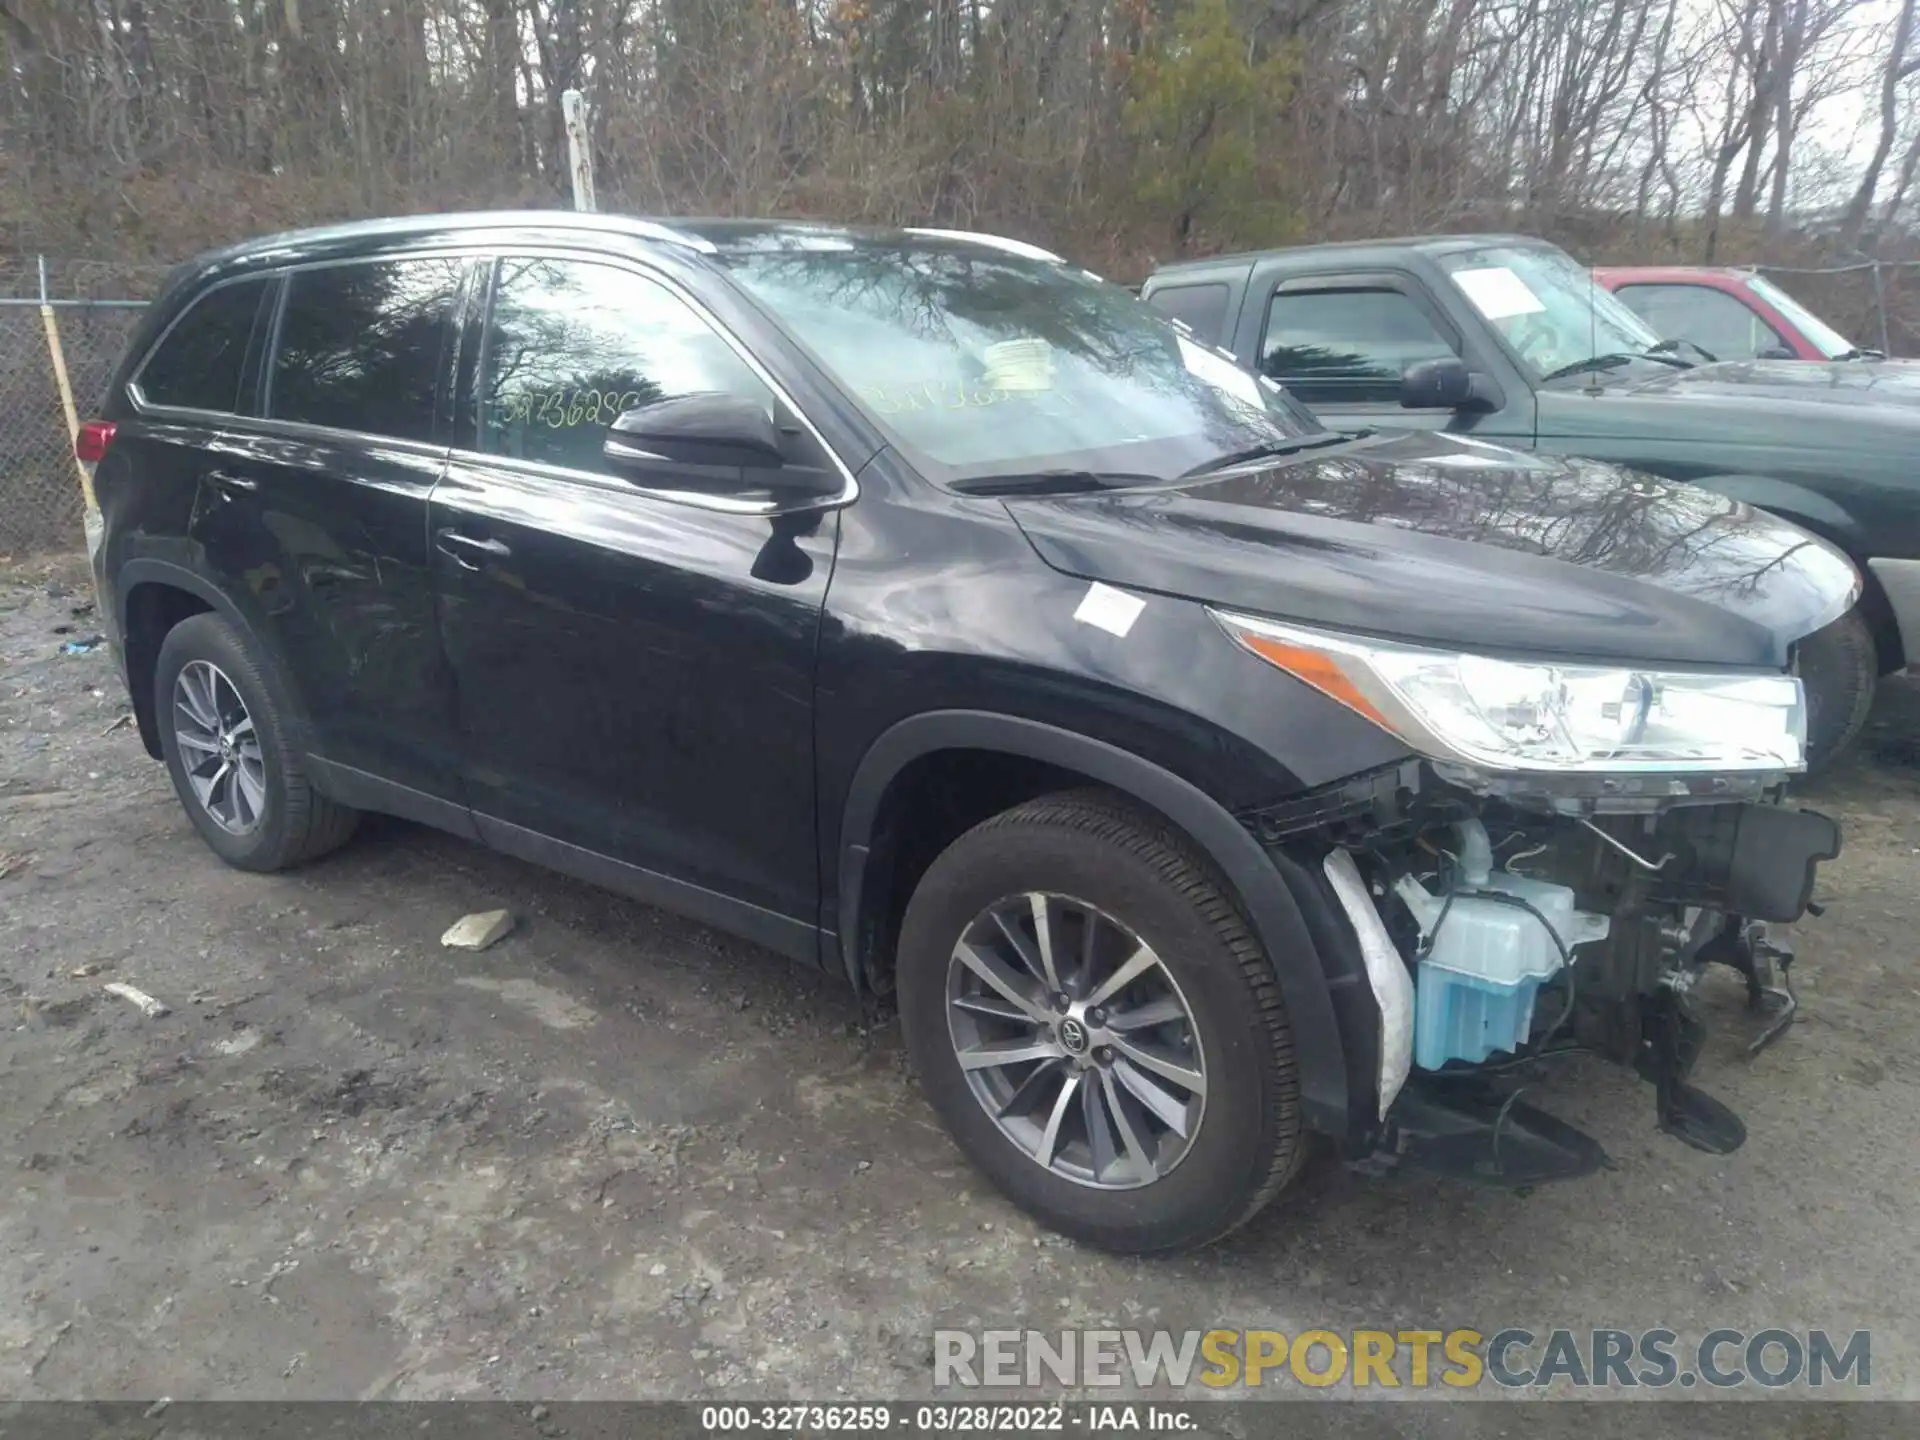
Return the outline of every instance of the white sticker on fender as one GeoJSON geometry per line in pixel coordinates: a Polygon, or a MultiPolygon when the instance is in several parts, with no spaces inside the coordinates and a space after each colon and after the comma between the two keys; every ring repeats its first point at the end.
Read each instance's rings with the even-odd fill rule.
{"type": "Polygon", "coordinates": [[[1095,581],[1091,585],[1074,613],[1074,620],[1105,630],[1118,637],[1125,638],[1144,608],[1145,600],[1095,581]]]}

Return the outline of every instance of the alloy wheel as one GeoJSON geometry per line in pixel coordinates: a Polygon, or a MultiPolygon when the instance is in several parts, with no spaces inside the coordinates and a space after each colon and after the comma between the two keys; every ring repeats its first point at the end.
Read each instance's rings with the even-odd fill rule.
{"type": "Polygon", "coordinates": [[[215,823],[230,834],[243,835],[257,829],[265,815],[267,801],[264,762],[257,730],[235,685],[219,667],[205,660],[192,660],[181,669],[174,684],[172,724],[182,767],[194,795],[215,823]]]}
{"type": "Polygon", "coordinates": [[[947,1026],[958,1063],[976,1100],[1015,1147],[1055,1176],[1098,1189],[1132,1189],[1168,1175],[1187,1153],[1203,1119],[1206,1093],[1206,1062],[1191,1010],[1176,981],[1155,951],[1122,922],[1086,903],[1064,895],[1030,891],[999,900],[971,920],[952,951],[947,977],[947,1026]]]}

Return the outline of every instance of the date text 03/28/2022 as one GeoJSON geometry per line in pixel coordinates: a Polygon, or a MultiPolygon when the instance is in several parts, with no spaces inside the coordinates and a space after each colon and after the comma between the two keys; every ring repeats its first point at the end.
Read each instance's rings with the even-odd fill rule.
{"type": "Polygon", "coordinates": [[[1002,1404],[967,1402],[898,1402],[889,1404],[830,1404],[714,1405],[701,1408],[701,1428],[705,1433],[810,1434],[838,1431],[856,1433],[894,1430],[913,1433],[1020,1434],[1079,1431],[1090,1434],[1137,1432],[1180,1433],[1197,1429],[1198,1417],[1186,1407],[1140,1403],[1062,1403],[1002,1404]]]}

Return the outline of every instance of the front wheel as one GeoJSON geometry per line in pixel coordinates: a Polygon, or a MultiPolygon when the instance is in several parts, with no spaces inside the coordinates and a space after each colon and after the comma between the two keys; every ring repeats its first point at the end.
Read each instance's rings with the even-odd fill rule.
{"type": "Polygon", "coordinates": [[[907,1047],[930,1101],[963,1151],[1011,1199],[1053,1229],[1103,1248],[1139,1254],[1205,1244],[1249,1219],[1294,1176],[1306,1150],[1289,1025],[1271,968],[1223,886],[1187,842],[1156,820],[1095,791],[1039,798],[978,825],[940,854],[919,884],[904,916],[898,959],[900,1010],[907,1047]]]}
{"type": "Polygon", "coordinates": [[[1878,652],[1872,632],[1858,606],[1834,622],[1798,642],[1797,666],[1807,698],[1808,773],[1820,773],[1847,751],[1864,727],[1873,702],[1879,673],[1878,652]]]}

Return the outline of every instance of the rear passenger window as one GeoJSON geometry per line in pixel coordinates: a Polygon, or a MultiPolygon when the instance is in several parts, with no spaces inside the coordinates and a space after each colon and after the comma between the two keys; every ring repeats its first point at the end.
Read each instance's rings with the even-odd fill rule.
{"type": "Polygon", "coordinates": [[[263,278],[228,284],[208,291],[192,304],[145,363],[135,380],[142,400],[151,405],[221,412],[234,411],[255,316],[268,282],[263,278]]]}
{"type": "Polygon", "coordinates": [[[1261,372],[1282,383],[1305,403],[1397,403],[1400,377],[1406,366],[1417,361],[1455,356],[1456,352],[1421,307],[1406,294],[1389,288],[1358,288],[1276,293],[1271,303],[1261,354],[1261,372]]]}
{"type": "Polygon", "coordinates": [[[1211,344],[1220,344],[1229,292],[1227,284],[1217,282],[1158,288],[1148,298],[1148,303],[1163,315],[1186,324],[1196,337],[1211,344]]]}
{"type": "Polygon", "coordinates": [[[436,386],[458,288],[466,262],[455,259],[406,259],[348,264],[289,273],[271,373],[268,412],[274,418],[418,441],[431,439],[436,386]]]}

